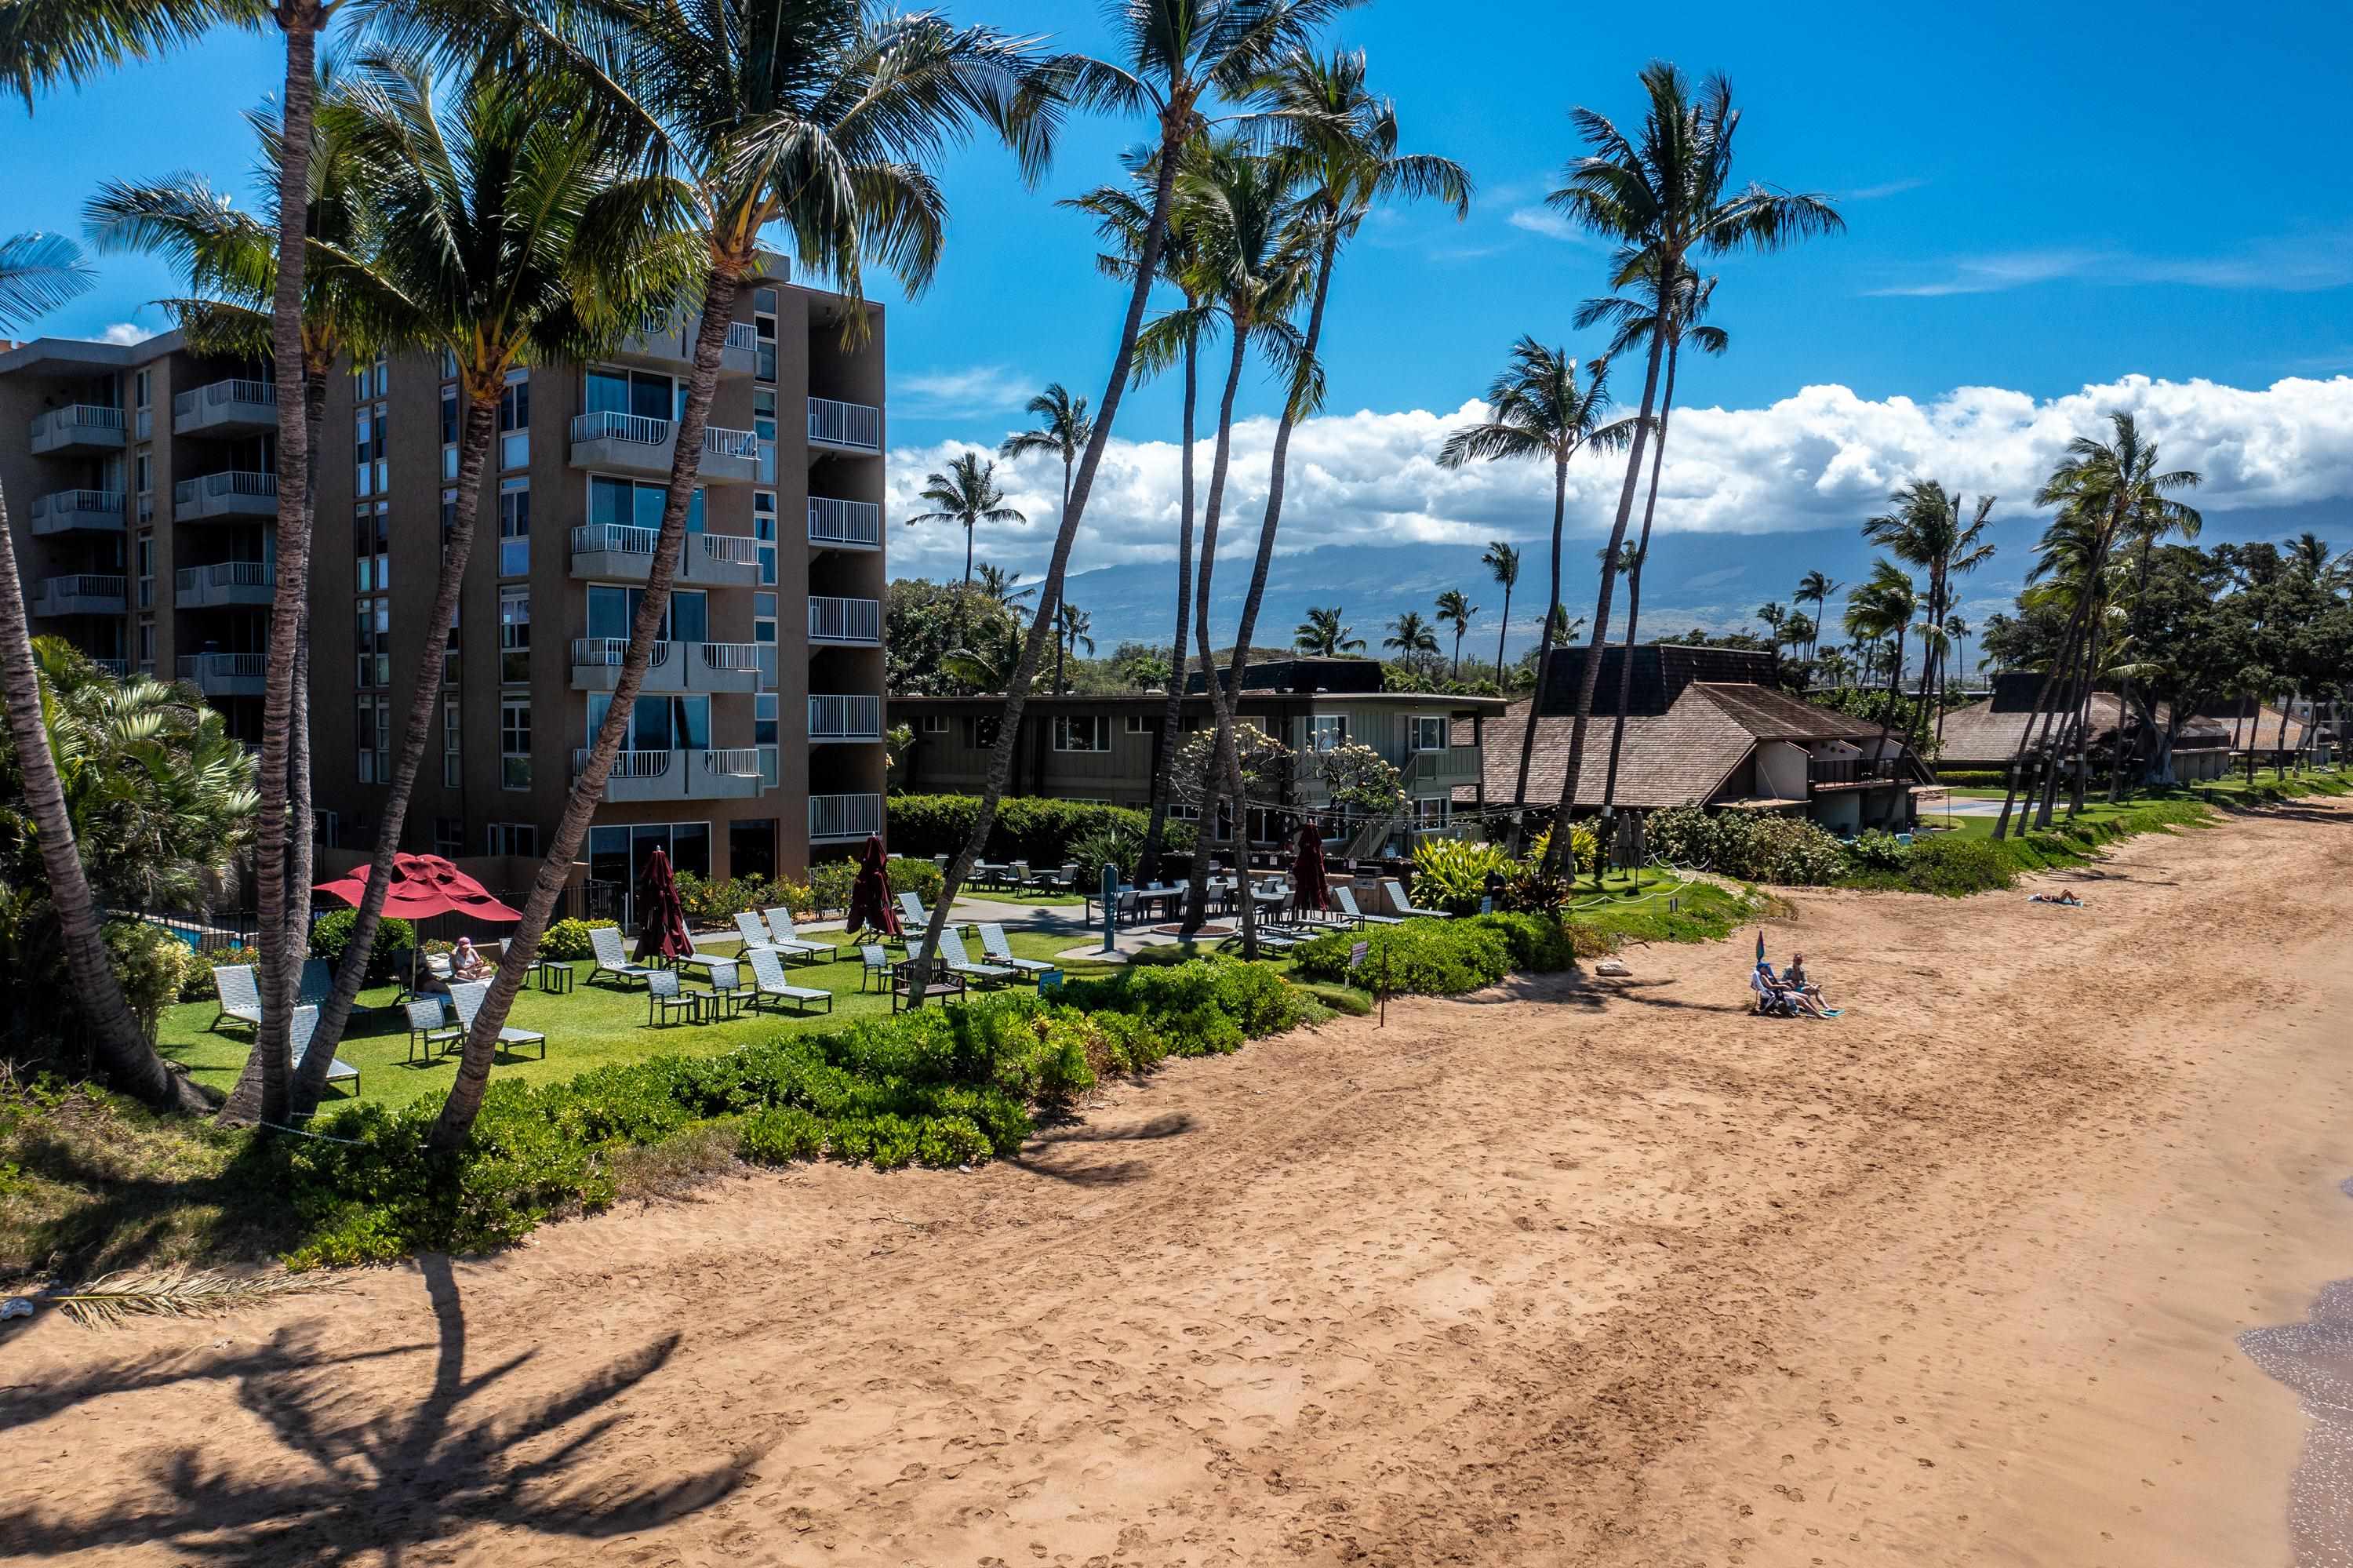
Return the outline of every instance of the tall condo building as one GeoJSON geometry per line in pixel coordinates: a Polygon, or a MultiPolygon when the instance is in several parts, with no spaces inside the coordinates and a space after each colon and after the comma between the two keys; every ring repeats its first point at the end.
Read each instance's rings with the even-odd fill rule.
{"type": "MultiPolygon", "coordinates": [[[[792,285],[779,259],[742,296],[730,331],[669,614],[584,853],[590,879],[625,887],[657,845],[681,869],[712,876],[794,874],[881,829],[883,785],[883,310],[869,304],[863,334],[848,333],[854,306],[841,296],[792,285]]],[[[403,848],[452,855],[536,855],[547,846],[588,743],[608,711],[656,536],[691,354],[691,322],[593,363],[515,370],[505,395],[427,758],[406,822],[403,848]]],[[[275,397],[268,366],[202,356],[174,332],[133,345],[43,338],[0,353],[0,465],[35,630],[62,635],[113,666],[189,682],[226,715],[233,733],[258,742],[275,548],[275,397]]],[[[373,847],[455,503],[459,390],[432,355],[354,364],[332,382],[317,468],[309,719],[321,842],[351,852],[373,847]]]]}

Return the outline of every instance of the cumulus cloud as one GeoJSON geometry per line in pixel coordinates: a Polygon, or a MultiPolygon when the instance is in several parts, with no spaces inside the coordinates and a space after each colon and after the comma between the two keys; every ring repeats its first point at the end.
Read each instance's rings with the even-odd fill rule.
{"type": "Polygon", "coordinates": [[[893,411],[910,416],[937,418],[968,417],[1019,407],[1037,390],[1029,377],[1001,364],[918,372],[894,376],[892,387],[893,411]]]}
{"type": "MultiPolygon", "coordinates": [[[[2286,379],[2255,389],[2131,376],[2048,400],[1998,387],[1959,387],[1931,400],[1863,398],[1841,385],[1813,386],[1762,408],[1676,410],[1656,524],[1671,533],[1757,534],[1850,526],[1911,478],[1934,478],[1969,494],[1997,494],[2005,517],[2027,514],[2034,491],[2076,434],[2105,435],[2111,412],[2132,411],[2170,466],[2204,473],[2197,504],[2210,513],[2353,498],[2353,376],[2286,379]]],[[[1482,463],[1450,472],[1435,462],[1445,434],[1484,413],[1476,401],[1449,412],[1361,410],[1310,419],[1293,436],[1281,540],[1286,553],[1331,544],[1374,546],[1539,538],[1550,528],[1552,476],[1544,463],[1482,463]]],[[[1072,570],[1174,557],[1180,455],[1176,443],[1114,438],[1108,447],[1073,557],[1072,570]]],[[[1049,457],[997,461],[998,481],[1029,524],[982,526],[976,543],[980,558],[1036,572],[1044,564],[1060,508],[1060,464],[1049,457]]],[[[1222,551],[1249,548],[1262,517],[1273,420],[1238,425],[1222,551]]],[[[1568,526],[1577,536],[1607,532],[1624,471],[1599,454],[1578,459],[1569,472],[1568,526]]],[[[893,528],[894,569],[911,574],[961,569],[963,538],[953,524],[893,528]]],[[[970,443],[951,442],[892,450],[888,511],[894,522],[927,509],[918,497],[925,475],[970,443]]],[[[1210,448],[1204,440],[1196,461],[1205,485],[1210,448]]]]}
{"type": "Polygon", "coordinates": [[[143,342],[156,335],[155,331],[128,321],[108,325],[100,335],[100,341],[111,344],[128,346],[143,342]]]}
{"type": "Polygon", "coordinates": [[[2115,249],[2035,249],[1956,258],[1945,263],[1939,275],[1867,290],[1865,294],[1881,297],[1933,297],[2000,291],[2062,280],[2114,286],[2169,283],[2227,291],[2253,290],[2301,292],[2332,290],[2353,283],[2353,230],[2342,229],[2254,241],[2229,253],[2208,257],[2152,257],[2115,249]]]}

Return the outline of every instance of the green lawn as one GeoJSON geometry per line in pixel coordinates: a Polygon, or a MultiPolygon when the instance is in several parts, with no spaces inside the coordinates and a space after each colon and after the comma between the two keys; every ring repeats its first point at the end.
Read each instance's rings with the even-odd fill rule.
{"type": "MultiPolygon", "coordinates": [[[[656,1054],[717,1054],[786,1029],[824,1028],[839,1021],[889,1012],[887,994],[860,988],[862,969],[853,952],[849,960],[789,968],[790,982],[835,992],[834,1010],[804,1018],[772,1009],[725,1022],[649,1027],[645,986],[586,983],[589,962],[575,963],[575,985],[568,994],[549,995],[531,986],[518,998],[509,1022],[549,1036],[547,1056],[500,1054],[496,1072],[534,1082],[563,1080],[603,1065],[656,1054]]],[[[455,1075],[456,1057],[444,1054],[410,1065],[405,1014],[389,1005],[396,991],[386,986],[362,992],[362,1006],[384,1006],[380,1012],[356,1014],[336,1054],[360,1070],[361,1099],[392,1107],[447,1092],[455,1075]]],[[[238,1026],[209,1031],[217,1005],[209,1000],[166,1009],[159,1029],[159,1049],[167,1059],[186,1064],[195,1081],[227,1092],[249,1055],[250,1035],[238,1026]]],[[[1008,939],[1018,957],[1045,959],[1087,940],[1084,933],[1011,931],[1008,939]]],[[[1117,967],[1081,962],[1063,964],[1065,973],[1086,976],[1110,972],[1117,967]]],[[[355,1098],[347,1083],[332,1090],[322,1109],[331,1109],[355,1098]]],[[[697,941],[705,951],[733,952],[736,942],[705,935],[697,941]]],[[[700,991],[700,969],[689,969],[684,989],[700,991]]]]}

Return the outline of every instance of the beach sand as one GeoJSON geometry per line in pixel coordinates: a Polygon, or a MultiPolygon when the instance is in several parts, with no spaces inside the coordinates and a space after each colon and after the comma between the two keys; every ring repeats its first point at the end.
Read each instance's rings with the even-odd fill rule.
{"type": "Polygon", "coordinates": [[[2327,1402],[2353,1357],[2353,1308],[2320,1294],[2353,1270],[2353,811],[2319,805],[2126,844],[2073,885],[2089,907],[1810,893],[1767,936],[1777,960],[1798,946],[1847,1016],[1812,1024],[1745,1017],[1750,943],[1635,950],[1627,982],[1526,981],[1465,1001],[1417,1001],[1115,1088],[1020,1160],[967,1175],[799,1167],[544,1231],[509,1255],[356,1274],[341,1292],[227,1319],[89,1334],[50,1315],[5,1340],[0,1552],[79,1562],[882,1564],[2281,1564],[2343,1562],[2334,1512],[2353,1438],[2309,1430],[2298,1389],[2327,1402]]]}

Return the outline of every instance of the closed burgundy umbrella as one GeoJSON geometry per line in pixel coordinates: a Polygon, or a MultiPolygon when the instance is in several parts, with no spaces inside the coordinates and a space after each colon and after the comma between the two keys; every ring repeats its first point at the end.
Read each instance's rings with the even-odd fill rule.
{"type": "Polygon", "coordinates": [[[633,957],[639,963],[655,957],[675,959],[694,951],[668,856],[659,846],[652,851],[640,883],[640,935],[633,957]]]}
{"type": "MultiPolygon", "coordinates": [[[[490,922],[511,923],[522,920],[522,913],[494,897],[479,882],[466,875],[444,857],[396,853],[392,863],[382,915],[416,921],[440,915],[458,914],[490,922]]],[[[367,891],[369,866],[361,866],[344,877],[316,885],[316,889],[358,907],[367,891]]],[[[417,948],[413,946],[411,990],[414,993],[417,948]]]]}
{"type": "Polygon", "coordinates": [[[1293,872],[1294,887],[1293,905],[1298,909],[1313,908],[1327,910],[1331,907],[1320,829],[1311,818],[1302,824],[1293,872]]]}
{"type": "Polygon", "coordinates": [[[895,938],[902,935],[900,922],[889,892],[885,848],[879,835],[870,835],[862,851],[860,868],[852,885],[844,927],[850,933],[871,928],[895,938]]]}

